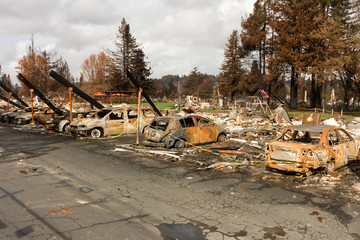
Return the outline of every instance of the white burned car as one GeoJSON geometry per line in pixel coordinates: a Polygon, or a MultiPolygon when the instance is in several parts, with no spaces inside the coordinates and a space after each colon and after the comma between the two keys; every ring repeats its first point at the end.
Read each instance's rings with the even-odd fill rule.
{"type": "MultiPolygon", "coordinates": [[[[103,136],[111,136],[125,134],[137,133],[138,111],[137,107],[114,107],[112,108],[104,108],[96,112],[89,117],[75,120],[70,124],[70,133],[78,135],[86,136],[90,136],[93,138],[99,138],[103,136]]],[[[142,132],[143,128],[156,116],[155,112],[150,108],[141,108],[140,113],[140,117],[139,121],[140,125],[140,131],[142,132]]]]}

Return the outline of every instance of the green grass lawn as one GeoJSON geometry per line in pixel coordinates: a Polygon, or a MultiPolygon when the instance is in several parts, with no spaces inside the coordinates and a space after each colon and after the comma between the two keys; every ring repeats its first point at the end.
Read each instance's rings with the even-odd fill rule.
{"type": "MultiPolygon", "coordinates": [[[[336,117],[340,116],[342,114],[339,112],[334,112],[333,116],[330,112],[325,111],[325,113],[322,113],[322,111],[317,111],[316,113],[321,115],[321,120],[324,120],[329,118],[336,117]]],[[[302,117],[304,113],[315,113],[315,111],[290,111],[287,113],[291,116],[289,117],[302,117]]],[[[352,113],[344,113],[342,117],[347,120],[351,121],[357,116],[352,113]]]]}
{"type": "MultiPolygon", "coordinates": [[[[174,104],[179,104],[181,103],[173,102],[157,102],[155,103],[154,103],[156,107],[160,110],[167,110],[172,108],[176,105],[174,104]]],[[[142,106],[149,106],[150,108],[150,104],[148,103],[141,103],[142,106]]],[[[132,106],[137,106],[137,104],[128,104],[132,106]]]]}

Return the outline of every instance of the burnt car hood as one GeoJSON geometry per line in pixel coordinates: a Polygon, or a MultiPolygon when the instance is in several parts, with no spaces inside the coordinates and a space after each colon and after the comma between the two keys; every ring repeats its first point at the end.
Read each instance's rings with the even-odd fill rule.
{"type": "Polygon", "coordinates": [[[77,125],[75,126],[84,125],[90,125],[95,124],[101,120],[102,119],[90,118],[83,118],[85,119],[81,119],[73,121],[71,125],[77,125]]]}

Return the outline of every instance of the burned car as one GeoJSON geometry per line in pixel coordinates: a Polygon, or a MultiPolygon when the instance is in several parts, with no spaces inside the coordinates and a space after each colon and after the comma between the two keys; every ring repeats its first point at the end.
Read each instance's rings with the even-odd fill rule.
{"type": "Polygon", "coordinates": [[[301,173],[307,175],[316,169],[324,169],[326,173],[330,173],[339,168],[348,164],[349,161],[358,158],[359,150],[359,141],[354,139],[345,129],[339,127],[324,125],[300,125],[298,126],[292,126],[283,131],[278,137],[267,145],[266,154],[265,166],[271,168],[284,171],[301,173]]]}
{"type": "Polygon", "coordinates": [[[213,143],[219,141],[224,141],[226,137],[226,132],[223,127],[217,125],[209,119],[200,116],[192,115],[187,116],[159,117],[153,119],[148,126],[144,128],[145,145],[160,145],[169,148],[173,147],[180,148],[185,147],[187,143],[189,144],[196,145],[208,143],[213,143]]]}
{"type": "Polygon", "coordinates": [[[4,123],[13,123],[14,118],[19,115],[25,112],[28,112],[32,110],[29,108],[25,108],[27,109],[14,109],[14,111],[10,111],[2,113],[1,118],[1,122],[4,123]]]}
{"type": "MultiPolygon", "coordinates": [[[[104,108],[96,112],[89,117],[84,118],[73,121],[70,125],[70,133],[77,135],[81,135],[85,136],[89,135],[93,138],[98,138],[104,136],[111,136],[115,135],[137,133],[138,109],[135,107],[114,107],[112,108],[104,108]]],[[[140,123],[140,132],[144,127],[144,126],[150,122],[156,115],[152,109],[148,108],[141,108],[139,121],[140,123]]]]}
{"type": "MultiPolygon", "coordinates": [[[[60,132],[69,133],[70,131],[70,115],[64,117],[60,117],[54,120],[54,124],[55,126],[54,130],[58,131],[56,132],[60,132]]],[[[73,111],[73,118],[77,118],[79,119],[81,118],[92,117],[92,115],[96,112],[93,110],[90,111],[82,113],[74,113],[73,111]]]]}

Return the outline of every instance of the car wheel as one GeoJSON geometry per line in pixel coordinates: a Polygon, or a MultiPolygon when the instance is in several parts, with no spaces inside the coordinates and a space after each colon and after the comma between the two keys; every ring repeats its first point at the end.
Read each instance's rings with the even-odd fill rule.
{"type": "Polygon", "coordinates": [[[330,174],[334,172],[335,168],[335,164],[333,160],[332,160],[328,162],[325,167],[325,172],[326,174],[330,174]]]}
{"type": "Polygon", "coordinates": [[[172,148],[174,145],[176,141],[175,140],[173,137],[168,137],[165,141],[165,146],[168,148],[172,148]]]}
{"type": "Polygon", "coordinates": [[[62,130],[63,132],[68,133],[70,132],[70,124],[65,124],[62,130]]]}
{"type": "Polygon", "coordinates": [[[175,143],[175,148],[177,148],[181,149],[185,147],[186,145],[185,141],[180,139],[181,140],[177,140],[175,143]]]}
{"type": "Polygon", "coordinates": [[[3,123],[9,124],[7,123],[9,123],[9,119],[10,118],[6,117],[2,119],[3,123]]]}
{"type": "Polygon", "coordinates": [[[102,135],[102,130],[98,128],[95,128],[91,130],[90,135],[92,138],[100,138],[102,135]]]}
{"type": "Polygon", "coordinates": [[[218,136],[218,137],[217,141],[220,142],[222,142],[226,140],[226,135],[222,133],[218,136]]]}

